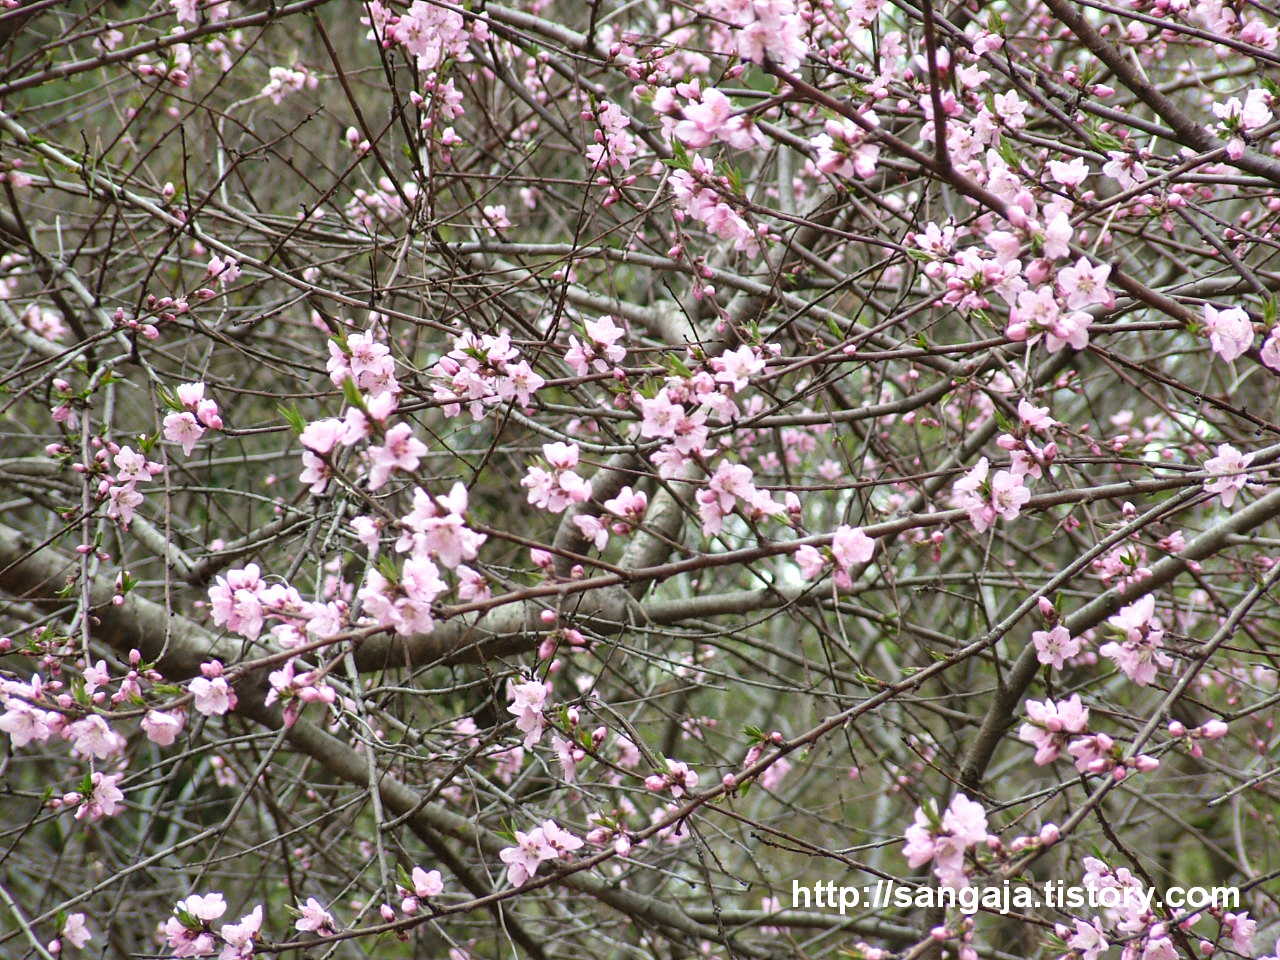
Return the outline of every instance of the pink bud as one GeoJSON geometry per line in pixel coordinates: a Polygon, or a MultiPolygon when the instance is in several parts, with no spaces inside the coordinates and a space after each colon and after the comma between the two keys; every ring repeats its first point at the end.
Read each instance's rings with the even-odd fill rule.
{"type": "Polygon", "coordinates": [[[1181,722],[1174,720],[1168,724],[1168,731],[1174,738],[1181,738],[1187,734],[1187,728],[1181,722]]]}
{"type": "Polygon", "coordinates": [[[1030,263],[1025,272],[1028,282],[1034,285],[1039,285],[1045,282],[1048,278],[1050,274],[1052,266],[1051,262],[1045,258],[1038,258],[1030,263]]]}
{"type": "Polygon", "coordinates": [[[385,922],[392,922],[395,920],[396,916],[394,909],[387,903],[383,903],[379,909],[380,914],[385,922]]]}
{"type": "Polygon", "coordinates": [[[539,617],[542,623],[550,625],[556,621],[557,615],[555,611],[551,609],[545,609],[540,612],[539,617]]]}
{"type": "Polygon", "coordinates": [[[1059,841],[1061,835],[1059,827],[1052,823],[1043,825],[1039,835],[1040,842],[1044,845],[1049,846],[1059,841]]]}
{"type": "Polygon", "coordinates": [[[731,773],[727,773],[722,778],[722,784],[726,790],[731,791],[735,790],[737,786],[737,777],[731,773]]]}
{"type": "Polygon", "coordinates": [[[1214,740],[1225,736],[1228,731],[1228,726],[1225,722],[1215,719],[1202,724],[1198,729],[1199,735],[1207,739],[1214,740]]]}
{"type": "Polygon", "coordinates": [[[222,429],[223,422],[220,417],[217,402],[211,399],[204,399],[197,402],[196,411],[197,419],[208,428],[216,430],[222,429]]]}

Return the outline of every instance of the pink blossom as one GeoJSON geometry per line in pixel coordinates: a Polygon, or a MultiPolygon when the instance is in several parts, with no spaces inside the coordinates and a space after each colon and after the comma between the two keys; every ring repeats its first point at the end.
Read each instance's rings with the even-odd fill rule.
{"type": "Polygon", "coordinates": [[[126,745],[124,737],[110,727],[104,718],[97,714],[90,714],[74,722],[67,727],[64,735],[74,741],[73,748],[76,753],[82,756],[103,759],[123,755],[126,745]]]}
{"type": "Polygon", "coordinates": [[[122,525],[127,528],[131,523],[136,508],[143,503],[144,499],[143,495],[137,491],[133,483],[112,486],[107,492],[109,503],[107,511],[108,518],[119,519],[122,525]]]}
{"type": "Polygon", "coordinates": [[[875,541],[866,535],[861,527],[852,528],[842,524],[833,534],[832,545],[832,554],[837,565],[846,570],[856,564],[869,562],[874,554],[875,541]]]}
{"type": "Polygon", "coordinates": [[[188,410],[195,410],[199,403],[203,401],[206,384],[202,381],[197,382],[179,384],[175,389],[177,398],[188,410]]]}
{"type": "Polygon", "coordinates": [[[86,924],[85,914],[77,912],[67,916],[60,931],[60,937],[77,949],[82,949],[93,937],[86,924]]]}
{"type": "Polygon", "coordinates": [[[299,916],[295,923],[295,929],[304,932],[313,932],[322,937],[329,936],[335,932],[336,928],[334,919],[313,896],[298,907],[299,916]]]}
{"type": "Polygon", "coordinates": [[[483,575],[466,566],[459,566],[456,570],[459,582],[457,592],[460,600],[482,602],[488,600],[491,596],[491,589],[487,580],[483,575]]]}
{"type": "Polygon", "coordinates": [[[1233,951],[1244,956],[1248,956],[1254,952],[1254,938],[1257,932],[1257,922],[1249,917],[1248,912],[1234,913],[1227,912],[1223,915],[1222,924],[1225,936],[1231,940],[1233,951]]]}
{"type": "Polygon", "coordinates": [[[995,512],[1006,519],[1014,519],[1019,515],[1021,508],[1031,499],[1031,493],[1025,485],[1023,474],[1016,474],[1010,471],[998,471],[991,480],[991,503],[995,512]]]}
{"type": "Polygon", "coordinates": [[[454,569],[464,561],[474,560],[488,536],[469,529],[463,516],[468,507],[468,493],[462,482],[455,482],[448,494],[433,497],[420,487],[413,492],[413,510],[401,519],[402,534],[395,546],[401,552],[425,553],[431,556],[447,569],[454,569]]]}
{"type": "Polygon", "coordinates": [[[1118,151],[1108,151],[1109,160],[1102,168],[1103,174],[1116,180],[1120,186],[1122,190],[1128,190],[1147,179],[1148,175],[1146,169],[1138,161],[1135,155],[1118,151]]]}
{"type": "Polygon", "coordinates": [[[119,452],[114,455],[113,460],[118,469],[116,478],[120,484],[150,481],[152,475],[148,468],[148,463],[144,454],[133,451],[131,447],[126,445],[121,447],[119,452]]]}
{"type": "Polygon", "coordinates": [[[1209,337],[1212,349],[1227,362],[1231,362],[1246,352],[1252,344],[1254,335],[1252,323],[1243,309],[1235,307],[1220,311],[1206,303],[1204,307],[1204,325],[1209,337]]]}
{"type": "Polygon", "coordinates": [[[586,150],[586,157],[590,161],[592,171],[614,166],[624,171],[630,167],[631,159],[639,150],[634,138],[627,130],[631,121],[616,104],[603,99],[596,108],[596,119],[600,129],[600,137],[586,150]]]}
{"type": "Polygon", "coordinates": [[[1254,454],[1243,454],[1230,444],[1220,444],[1217,449],[1217,455],[1205,462],[1205,469],[1215,478],[1204,482],[1205,493],[1220,495],[1223,506],[1230,509],[1233,505],[1239,491],[1243,489],[1250,480],[1249,475],[1245,472],[1253,460],[1254,454]]]}
{"type": "Polygon", "coordinates": [[[1047,164],[1051,177],[1057,182],[1070,188],[1078,187],[1091,173],[1088,165],[1081,157],[1076,157],[1069,161],[1050,160],[1047,164]]]}
{"type": "Polygon", "coordinates": [[[238,633],[250,640],[258,639],[264,622],[264,613],[260,596],[265,584],[261,581],[259,567],[255,564],[248,564],[244,569],[229,570],[226,576],[217,577],[215,584],[209,591],[211,616],[215,625],[225,625],[228,630],[238,633]]]}
{"type": "Polygon", "coordinates": [[[175,911],[188,913],[200,921],[209,922],[217,919],[225,913],[227,906],[221,893],[215,892],[205,895],[192,895],[176,904],[175,911]]]}
{"type": "Polygon", "coordinates": [[[1105,264],[1093,265],[1084,257],[1080,257],[1074,265],[1065,267],[1057,272],[1057,281],[1058,287],[1065,299],[1067,309],[1074,311],[1096,304],[1109,308],[1114,307],[1115,301],[1114,296],[1106,286],[1111,267],[1105,264]]]}
{"type": "Polygon", "coordinates": [[[715,382],[727,384],[736,392],[745,388],[750,377],[764,369],[765,361],[758,355],[758,351],[747,345],[743,345],[735,351],[726,351],[722,356],[711,361],[711,365],[715,373],[715,382]]]}
{"type": "Polygon", "coordinates": [[[573,522],[578,528],[584,539],[593,543],[597,550],[603,550],[609,538],[609,527],[600,518],[585,514],[581,514],[573,517],[573,522]]]}
{"type": "Polygon", "coordinates": [[[27,701],[41,699],[42,681],[36,674],[30,683],[11,682],[0,679],[0,703],[6,708],[0,716],[0,729],[8,734],[14,747],[23,747],[34,741],[43,742],[63,729],[64,721],[60,714],[40,709],[27,701]]]}
{"type": "Polygon", "coordinates": [[[1093,318],[1087,313],[1079,311],[1062,314],[1045,332],[1046,336],[1045,341],[1048,352],[1055,353],[1064,346],[1069,345],[1075,350],[1084,350],[1089,344],[1089,330],[1093,318]]]}
{"type": "Polygon", "coordinates": [[[143,719],[141,725],[148,739],[160,746],[167,746],[172,745],[185,724],[185,714],[179,709],[167,711],[150,710],[143,719]]]}
{"type": "Polygon", "coordinates": [[[626,349],[615,344],[624,334],[624,330],[616,325],[612,317],[607,315],[596,321],[589,320],[584,323],[587,339],[586,344],[579,342],[576,336],[570,336],[570,347],[565,360],[571,365],[578,376],[585,376],[591,368],[601,373],[607,371],[610,365],[620,363],[625,357],[626,349]]]}
{"type": "Polygon", "coordinates": [[[399,583],[393,583],[375,569],[367,569],[364,583],[358,593],[367,614],[381,627],[393,629],[402,636],[431,632],[434,628],[432,605],[437,597],[447,589],[434,562],[425,556],[411,556],[404,564],[399,583]]]}
{"type": "Polygon", "coordinates": [[[205,431],[190,411],[179,412],[167,414],[163,422],[165,440],[180,444],[183,450],[184,455],[190,455],[196,443],[205,431]]]}
{"type": "Polygon", "coordinates": [[[209,399],[198,402],[196,409],[196,417],[199,422],[210,429],[219,430],[223,428],[223,424],[216,401],[209,399]]]}
{"type": "Polygon", "coordinates": [[[75,813],[75,818],[96,821],[116,814],[121,805],[124,796],[117,783],[124,777],[120,774],[109,775],[96,770],[91,776],[90,781],[92,789],[88,795],[80,799],[80,804],[75,813]]]}
{"type": "Polygon", "coordinates": [[[1228,723],[1216,719],[1207,721],[1198,728],[1198,732],[1201,737],[1212,740],[1224,737],[1229,731],[1228,723]]]}
{"type": "Polygon", "coordinates": [[[795,555],[796,562],[800,569],[801,574],[805,579],[810,580],[817,578],[827,563],[821,552],[811,545],[804,544],[797,549],[795,555]]]}
{"type": "Polygon", "coordinates": [[[966,850],[985,840],[987,835],[987,819],[982,806],[962,793],[957,793],[939,822],[923,808],[917,808],[913,824],[904,833],[906,841],[903,852],[910,866],[917,867],[932,860],[935,864],[935,873],[946,886],[965,886],[968,882],[964,869],[964,855],[966,850]]]}
{"type": "Polygon", "coordinates": [[[411,875],[415,896],[424,899],[436,896],[443,892],[444,886],[439,870],[425,871],[420,866],[415,866],[411,875]]]}
{"type": "Polygon", "coordinates": [[[1164,632],[1154,614],[1154,595],[1147,594],[1109,618],[1108,623],[1125,634],[1121,642],[1110,642],[1099,648],[1099,654],[1112,660],[1134,682],[1143,686],[1152,684],[1160,668],[1169,669],[1175,664],[1162,650],[1164,632]]]}
{"type": "Polygon", "coordinates": [[[953,485],[953,495],[959,507],[968,511],[970,519],[978,533],[986,531],[993,523],[996,515],[995,510],[984,493],[984,488],[988,487],[987,480],[990,462],[983,456],[973,468],[953,485]]]}
{"type": "Polygon", "coordinates": [[[236,281],[241,274],[241,270],[236,259],[229,256],[224,258],[214,255],[208,262],[206,276],[211,279],[216,279],[219,285],[223,287],[236,281]]]}
{"type": "Polygon", "coordinates": [[[1065,626],[1057,625],[1049,631],[1034,631],[1031,636],[1037,651],[1037,658],[1040,663],[1052,666],[1056,670],[1062,670],[1065,660],[1077,656],[1083,646],[1078,638],[1073,638],[1065,626]]]}
{"type": "Polygon", "coordinates": [[[254,954],[254,946],[263,923],[263,907],[259,904],[248,914],[244,916],[235,924],[224,924],[218,933],[225,943],[218,960],[249,960],[254,954]]]}
{"type": "Polygon", "coordinates": [[[1079,952],[1082,960],[1098,960],[1099,956],[1109,950],[1109,943],[1105,936],[1106,931],[1099,917],[1094,917],[1090,923],[1074,917],[1076,932],[1066,940],[1066,945],[1071,949],[1079,952]]]}
{"type": "Polygon", "coordinates": [[[792,0],[768,0],[764,2],[731,5],[737,15],[733,20],[742,25],[737,35],[737,51],[743,60],[762,64],[767,59],[779,64],[784,70],[793,71],[799,67],[808,49],[805,39],[806,28],[792,0]]]}
{"type": "Polygon", "coordinates": [[[1073,232],[1070,222],[1066,214],[1061,212],[1052,217],[1040,233],[1036,235],[1041,244],[1041,250],[1044,257],[1051,259],[1059,259],[1068,255],[1070,251],[1069,245],[1073,232]]]}
{"type": "Polygon", "coordinates": [[[578,463],[578,445],[557,442],[544,445],[543,452],[548,463],[553,469],[549,471],[540,466],[531,465],[520,484],[528,490],[528,501],[532,504],[553,513],[563,512],[570,504],[584,502],[591,497],[591,484],[572,470],[578,463]]]}
{"type": "Polygon", "coordinates": [[[237,700],[235,692],[222,677],[213,678],[197,677],[190,681],[189,690],[194,699],[194,707],[200,713],[206,716],[222,715],[235,708],[237,700]]]}
{"type": "Polygon", "coordinates": [[[1070,735],[1084,732],[1087,728],[1089,712],[1083,705],[1078,694],[1072,694],[1068,700],[1055,702],[1047,699],[1043,702],[1031,700],[1025,702],[1028,721],[1019,728],[1018,738],[1036,747],[1035,764],[1042,765],[1054,762],[1070,735]]]}
{"type": "Polygon", "coordinates": [[[514,887],[522,886],[535,875],[542,862],[557,858],[559,853],[547,839],[543,827],[537,827],[527,833],[519,830],[515,831],[515,846],[503,849],[499,854],[501,860],[508,865],[507,879],[514,887]]]}
{"type": "Polygon", "coordinates": [[[678,122],[674,128],[674,134],[690,148],[699,149],[709,146],[729,120],[732,114],[732,105],[724,94],[713,87],[701,92],[701,102],[689,102],[683,108],[684,119],[678,122]]]}
{"type": "Polygon", "coordinates": [[[779,787],[782,781],[793,768],[792,763],[785,757],[780,757],[763,772],[759,778],[760,785],[764,790],[775,791],[779,787]]]}
{"type": "Polygon", "coordinates": [[[1263,363],[1272,370],[1280,372],[1280,326],[1273,327],[1260,352],[1263,363]]]}
{"type": "Polygon", "coordinates": [[[413,436],[413,429],[408,423],[399,423],[386,432],[383,446],[371,446],[368,450],[371,466],[369,473],[369,488],[374,491],[384,485],[395,470],[411,472],[418,468],[421,457],[427,453],[427,447],[413,436]]]}
{"type": "Polygon", "coordinates": [[[516,716],[516,728],[526,734],[523,746],[528,749],[540,740],[546,725],[544,714],[548,692],[547,685],[541,681],[530,680],[522,682],[509,684],[509,694],[512,701],[507,708],[508,712],[516,716]]]}
{"type": "Polygon", "coordinates": [[[1057,421],[1049,416],[1049,407],[1036,407],[1025,398],[1021,398],[1018,403],[1017,410],[1020,419],[1024,425],[1031,429],[1044,432],[1057,425],[1057,421]]]}
{"type": "Polygon", "coordinates": [[[325,455],[330,453],[343,440],[346,430],[346,426],[343,421],[336,418],[326,418],[308,423],[299,436],[299,441],[306,449],[318,454],[325,455]]]}
{"type": "Polygon", "coordinates": [[[569,831],[562,828],[552,820],[545,820],[541,827],[545,841],[560,859],[570,859],[569,854],[583,846],[584,841],[569,831]]]}
{"type": "Polygon", "coordinates": [[[652,398],[642,399],[639,405],[642,413],[641,436],[667,438],[674,436],[677,423],[684,414],[684,407],[671,401],[668,390],[665,386],[652,398]]]}
{"type": "Polygon", "coordinates": [[[616,496],[603,502],[604,509],[618,519],[612,526],[612,531],[617,534],[627,534],[642,520],[648,505],[647,495],[642,491],[634,491],[630,485],[621,488],[616,496]]]}

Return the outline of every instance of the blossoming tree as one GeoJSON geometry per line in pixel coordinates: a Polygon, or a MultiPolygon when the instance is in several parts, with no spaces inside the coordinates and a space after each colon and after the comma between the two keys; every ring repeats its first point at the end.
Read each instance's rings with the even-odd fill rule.
{"type": "Polygon", "coordinates": [[[701,3],[159,0],[77,4],[6,0],[0,13],[0,715],[4,842],[0,846],[0,952],[5,956],[285,956],[501,958],[1256,957],[1273,954],[1280,923],[1274,709],[1280,695],[1277,375],[1280,371],[1279,13],[1266,4],[1202,1],[705,0],[701,3]],[[1036,892],[1014,909],[966,911],[929,896],[974,887],[1036,892]],[[908,897],[815,902],[810,893],[890,882],[908,897]],[[1117,907],[1046,899],[1046,884],[1126,894],[1117,907]],[[1182,907],[1166,891],[1229,886],[1239,900],[1182,907]]]}

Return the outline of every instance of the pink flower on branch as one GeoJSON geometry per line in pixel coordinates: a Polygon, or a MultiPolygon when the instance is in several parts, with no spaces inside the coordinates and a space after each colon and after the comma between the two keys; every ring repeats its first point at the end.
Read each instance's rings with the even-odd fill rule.
{"type": "Polygon", "coordinates": [[[1217,447],[1217,455],[1205,462],[1205,468],[1214,478],[1204,482],[1204,492],[1219,495],[1224,507],[1230,509],[1233,505],[1238,494],[1250,481],[1247,469],[1253,460],[1254,454],[1243,454],[1232,445],[1223,443],[1217,447]]]}
{"type": "Polygon", "coordinates": [[[917,807],[913,824],[905,830],[903,854],[911,867],[918,867],[933,860],[935,874],[944,886],[965,887],[969,883],[964,861],[966,851],[986,840],[988,831],[985,811],[980,804],[961,793],[957,793],[940,819],[934,806],[927,810],[923,807],[917,807]]]}
{"type": "Polygon", "coordinates": [[[1211,348],[1224,360],[1230,363],[1246,352],[1253,343],[1254,333],[1252,324],[1244,309],[1235,307],[1220,311],[1208,303],[1203,306],[1204,314],[1204,325],[1209,336],[1211,348]]]}
{"type": "Polygon", "coordinates": [[[544,458],[551,470],[537,465],[530,466],[525,476],[521,480],[521,485],[527,489],[529,503],[553,513],[563,512],[570,504],[585,502],[591,496],[591,484],[573,470],[578,465],[579,449],[577,445],[555,442],[543,445],[544,458]]]}
{"type": "Polygon", "coordinates": [[[515,845],[504,849],[499,854],[500,858],[507,866],[507,880],[515,887],[523,886],[534,876],[544,862],[559,859],[569,859],[571,853],[581,847],[585,841],[562,828],[552,820],[545,820],[543,824],[527,832],[516,830],[514,834],[515,845]]]}
{"type": "Polygon", "coordinates": [[[297,911],[299,916],[295,923],[295,929],[302,932],[312,932],[321,937],[329,936],[336,932],[336,924],[333,917],[316,898],[311,897],[303,904],[299,904],[297,911]]]}

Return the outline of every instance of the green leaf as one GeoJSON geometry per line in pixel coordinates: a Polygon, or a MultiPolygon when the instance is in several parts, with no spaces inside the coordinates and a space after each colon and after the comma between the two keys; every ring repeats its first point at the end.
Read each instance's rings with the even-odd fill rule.
{"type": "Polygon", "coordinates": [[[680,141],[674,140],[672,143],[672,157],[663,161],[665,165],[674,169],[686,170],[687,171],[691,169],[691,162],[686,149],[680,141]]]}
{"type": "Polygon", "coordinates": [[[181,412],[185,410],[185,406],[172,392],[162,385],[156,387],[158,396],[165,407],[176,412],[181,412]]]}
{"type": "Polygon", "coordinates": [[[367,413],[367,408],[365,400],[352,378],[348,377],[342,381],[342,389],[344,396],[348,403],[367,413]]]}
{"type": "Polygon", "coordinates": [[[1011,142],[1002,136],[998,138],[997,147],[997,151],[1013,171],[1019,169],[1021,161],[1016,150],[1011,142]]]}
{"type": "Polygon", "coordinates": [[[289,405],[279,404],[277,407],[278,412],[282,415],[295,434],[300,435],[306,427],[306,420],[298,410],[295,405],[289,405]]]}
{"type": "Polygon", "coordinates": [[[727,168],[726,175],[731,188],[736,195],[745,195],[741,173],[735,168],[731,166],[727,168]]]}

